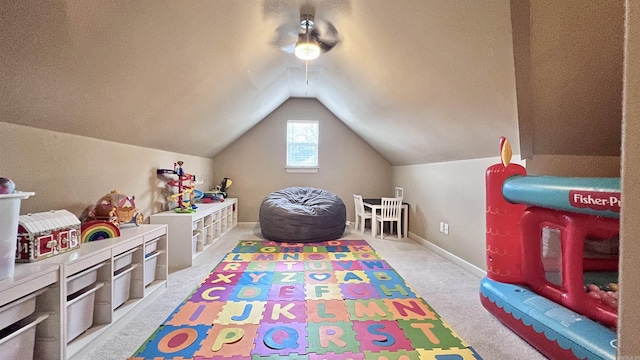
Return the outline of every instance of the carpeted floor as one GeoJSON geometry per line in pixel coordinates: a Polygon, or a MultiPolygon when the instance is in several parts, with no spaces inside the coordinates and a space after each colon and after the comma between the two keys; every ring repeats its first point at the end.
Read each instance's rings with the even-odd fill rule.
{"type": "Polygon", "coordinates": [[[278,357],[315,360],[328,359],[428,358],[449,357],[471,359],[479,357],[448,325],[365,240],[336,240],[312,243],[280,243],[269,241],[242,240],[208,275],[201,284],[168,318],[133,355],[132,360],[184,359],[189,358],[218,359],[230,358],[255,359],[278,357]]]}
{"type": "MultiPolygon", "coordinates": [[[[363,234],[347,231],[342,239],[365,239],[397,272],[410,285],[413,292],[422,297],[455,331],[468,344],[483,358],[488,360],[517,359],[529,360],[544,359],[542,355],[505,327],[481,306],[478,293],[480,279],[409,239],[398,240],[394,237],[389,237],[382,240],[372,238],[369,232],[363,234]]],[[[193,267],[169,274],[169,288],[159,297],[134,314],[125,322],[118,323],[115,335],[103,338],[102,343],[82,358],[87,360],[102,359],[108,360],[125,359],[133,355],[136,351],[191,293],[207,275],[240,240],[262,240],[259,229],[240,227],[234,229],[224,237],[213,247],[196,259],[193,267]]]]}

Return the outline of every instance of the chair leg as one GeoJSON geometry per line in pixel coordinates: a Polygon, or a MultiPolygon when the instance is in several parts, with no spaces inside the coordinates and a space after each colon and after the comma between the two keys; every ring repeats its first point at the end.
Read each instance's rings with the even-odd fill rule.
{"type": "Polygon", "coordinates": [[[362,218],[361,227],[360,232],[364,234],[365,230],[366,219],[364,218],[362,218]]]}
{"type": "Polygon", "coordinates": [[[355,222],[354,222],[355,224],[354,229],[356,229],[357,230],[359,226],[359,217],[356,213],[355,222]]]}
{"type": "Polygon", "coordinates": [[[400,226],[400,222],[398,221],[396,221],[396,230],[398,238],[399,239],[403,238],[402,237],[400,226]]]}

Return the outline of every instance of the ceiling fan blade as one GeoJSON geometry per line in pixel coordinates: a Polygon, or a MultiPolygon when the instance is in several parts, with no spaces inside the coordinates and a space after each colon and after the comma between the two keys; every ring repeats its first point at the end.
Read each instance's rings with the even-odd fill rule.
{"type": "Polygon", "coordinates": [[[293,53],[293,49],[297,41],[298,41],[299,31],[297,27],[290,25],[282,25],[275,30],[275,35],[272,42],[274,45],[282,49],[283,51],[293,53]]]}
{"type": "Polygon", "coordinates": [[[327,21],[317,20],[315,26],[311,31],[311,35],[313,36],[323,52],[327,52],[337,45],[340,41],[340,37],[338,32],[334,25],[327,21]]]}

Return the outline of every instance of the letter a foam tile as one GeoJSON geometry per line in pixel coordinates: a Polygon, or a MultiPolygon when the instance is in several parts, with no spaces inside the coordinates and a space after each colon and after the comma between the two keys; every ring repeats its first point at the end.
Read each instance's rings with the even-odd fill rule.
{"type": "Polygon", "coordinates": [[[280,243],[269,241],[243,240],[219,263],[187,298],[129,359],[138,360],[261,360],[265,359],[322,360],[352,360],[481,359],[478,355],[462,340],[425,300],[416,295],[412,287],[364,240],[337,240],[315,243],[280,243]]]}

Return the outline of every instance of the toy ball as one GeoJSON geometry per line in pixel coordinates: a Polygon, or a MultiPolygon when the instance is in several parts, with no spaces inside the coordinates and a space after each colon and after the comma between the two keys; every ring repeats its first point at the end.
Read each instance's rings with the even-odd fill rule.
{"type": "Polygon", "coordinates": [[[14,193],[15,189],[15,183],[10,179],[2,177],[0,177],[0,194],[9,194],[14,193]]]}

